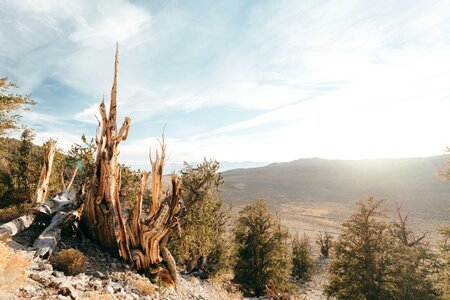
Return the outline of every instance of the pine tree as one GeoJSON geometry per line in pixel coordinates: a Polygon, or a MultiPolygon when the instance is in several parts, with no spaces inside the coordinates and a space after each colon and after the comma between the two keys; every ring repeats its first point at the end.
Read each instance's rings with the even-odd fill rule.
{"type": "Polygon", "coordinates": [[[124,164],[120,164],[120,172],[121,184],[119,194],[125,203],[125,207],[131,210],[134,206],[137,200],[139,192],[140,186],[140,171],[135,171],[131,169],[131,167],[124,164]]]}
{"type": "Polygon", "coordinates": [[[341,234],[335,245],[336,255],[331,267],[331,280],[324,292],[329,296],[333,296],[339,299],[434,299],[436,294],[431,284],[426,263],[423,259],[423,252],[424,246],[420,247],[406,246],[394,230],[393,222],[389,222],[381,208],[382,202],[369,197],[368,201],[359,202],[357,211],[342,226],[341,234]]]}
{"type": "Polygon", "coordinates": [[[225,209],[219,194],[219,189],[223,182],[221,175],[218,171],[219,167],[219,163],[213,160],[209,161],[206,160],[195,167],[187,164],[181,172],[181,197],[186,204],[195,202],[191,209],[181,212],[180,230],[174,232],[168,247],[177,261],[185,265],[187,273],[196,270],[201,271],[202,275],[209,276],[215,275],[227,269],[229,264],[230,246],[227,237],[227,233],[226,226],[229,220],[229,211],[225,209]],[[196,186],[205,186],[200,191],[196,186]]]}
{"type": "Polygon", "coordinates": [[[263,200],[258,200],[254,203],[246,206],[239,214],[235,227],[235,241],[237,250],[235,268],[234,266],[235,281],[240,284],[243,291],[249,295],[260,296],[264,294],[267,286],[270,282],[274,284],[278,290],[286,290],[291,268],[291,259],[287,242],[289,235],[287,229],[280,224],[268,210],[263,200]]]}
{"type": "Polygon", "coordinates": [[[309,239],[305,234],[300,239],[297,235],[292,242],[292,262],[293,266],[292,275],[297,277],[303,280],[309,280],[314,266],[314,262],[312,258],[312,251],[309,239]]]}
{"type": "Polygon", "coordinates": [[[81,137],[82,143],[78,144],[78,143],[73,144],[67,155],[67,159],[70,169],[77,168],[78,169],[73,185],[76,189],[80,189],[83,186],[87,184],[89,179],[93,176],[95,165],[95,155],[97,147],[92,138],[88,141],[84,133],[81,137]]]}
{"type": "Polygon", "coordinates": [[[19,122],[21,118],[20,114],[16,111],[29,109],[29,105],[32,105],[36,103],[30,98],[30,95],[23,95],[13,94],[11,91],[12,88],[17,88],[16,85],[9,81],[7,77],[2,77],[0,80],[0,136],[3,136],[9,132],[13,130],[17,130],[19,127],[19,122]]]}
{"type": "Polygon", "coordinates": [[[15,190],[14,194],[17,199],[22,201],[31,200],[32,191],[32,187],[36,180],[34,178],[38,177],[36,173],[33,172],[33,165],[36,163],[32,155],[34,135],[30,128],[26,128],[22,131],[19,147],[13,154],[9,159],[12,170],[13,177],[15,182],[15,190]]]}
{"type": "Polygon", "coordinates": [[[450,226],[446,226],[439,229],[439,233],[441,234],[441,239],[439,243],[439,271],[436,283],[436,285],[439,290],[441,294],[441,299],[450,299],[450,226]]]}

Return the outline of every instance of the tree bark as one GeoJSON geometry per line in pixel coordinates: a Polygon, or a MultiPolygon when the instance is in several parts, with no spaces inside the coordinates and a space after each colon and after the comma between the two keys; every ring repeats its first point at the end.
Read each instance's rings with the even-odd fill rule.
{"type": "Polygon", "coordinates": [[[116,130],[117,88],[118,56],[118,48],[116,48],[114,75],[114,79],[111,96],[109,115],[107,117],[104,101],[100,104],[100,112],[102,119],[100,135],[96,136],[97,152],[95,168],[94,174],[90,181],[87,192],[86,201],[83,217],[84,222],[91,237],[112,252],[118,252],[119,256],[128,261],[130,260],[130,253],[129,242],[119,200],[119,189],[120,185],[119,172],[119,168],[117,160],[119,143],[127,138],[129,126],[131,121],[127,116],[118,134],[116,130]]]}
{"type": "Polygon", "coordinates": [[[40,176],[36,195],[36,199],[33,203],[33,205],[40,205],[45,201],[45,197],[47,192],[51,174],[54,157],[56,150],[56,141],[52,140],[49,143],[49,150],[48,154],[44,158],[44,163],[41,172],[40,176]]]}
{"type": "Polygon", "coordinates": [[[121,128],[117,133],[116,119],[117,113],[118,48],[116,49],[114,75],[109,112],[107,115],[104,100],[100,105],[101,121],[97,130],[96,143],[98,147],[94,174],[88,185],[84,210],[82,219],[86,230],[88,234],[111,252],[125,260],[134,263],[137,269],[158,276],[164,283],[176,285],[176,267],[172,256],[165,246],[172,227],[177,224],[177,214],[180,210],[178,197],[179,191],[177,177],[172,174],[172,193],[162,191],[162,175],[164,168],[166,147],[163,133],[160,152],[156,151],[156,156],[154,161],[150,153],[150,158],[152,182],[152,196],[151,209],[147,216],[143,216],[142,211],[143,194],[150,175],[146,172],[142,173],[140,190],[137,202],[128,219],[124,218],[119,198],[120,183],[120,171],[117,159],[118,155],[118,146],[122,140],[126,141],[131,120],[127,116],[121,128]]]}

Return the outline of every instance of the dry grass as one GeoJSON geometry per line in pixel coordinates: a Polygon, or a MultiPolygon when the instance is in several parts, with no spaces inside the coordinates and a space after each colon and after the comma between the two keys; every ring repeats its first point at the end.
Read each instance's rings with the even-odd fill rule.
{"type": "Polygon", "coordinates": [[[28,274],[25,268],[31,263],[28,258],[20,254],[15,252],[3,243],[0,242],[0,299],[6,299],[10,294],[18,289],[22,285],[26,282],[28,274]]]}
{"type": "Polygon", "coordinates": [[[81,251],[74,249],[66,249],[68,250],[63,250],[55,254],[51,257],[50,262],[56,270],[62,271],[68,275],[75,275],[85,271],[86,267],[87,258],[81,251]]]}

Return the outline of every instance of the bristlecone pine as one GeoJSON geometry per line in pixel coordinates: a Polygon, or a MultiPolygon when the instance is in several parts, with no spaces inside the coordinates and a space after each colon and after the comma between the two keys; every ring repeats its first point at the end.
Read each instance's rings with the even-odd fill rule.
{"type": "Polygon", "coordinates": [[[126,140],[130,126],[131,119],[126,116],[121,129],[117,130],[116,118],[117,114],[117,85],[118,63],[118,49],[116,48],[114,79],[111,94],[109,113],[107,116],[104,100],[100,105],[101,124],[97,128],[96,143],[98,147],[94,174],[87,188],[85,204],[82,220],[91,237],[105,247],[125,260],[133,263],[137,268],[159,278],[163,283],[176,285],[176,273],[175,262],[170,253],[165,247],[172,227],[177,224],[177,215],[180,209],[179,196],[179,188],[176,175],[172,174],[172,193],[162,191],[162,176],[165,160],[165,152],[164,133],[161,142],[161,153],[156,152],[154,161],[150,152],[152,184],[151,210],[145,217],[142,213],[143,192],[150,174],[145,172],[142,174],[140,192],[135,206],[128,219],[124,218],[119,198],[119,192],[121,183],[120,170],[117,159],[119,142],[126,140]]]}
{"type": "MultiPolygon", "coordinates": [[[[141,178],[141,185],[136,205],[126,220],[119,199],[121,180],[120,169],[118,163],[118,145],[127,138],[131,119],[126,117],[121,128],[117,131],[117,86],[118,64],[118,48],[116,48],[114,78],[111,94],[109,113],[107,114],[104,100],[100,105],[100,114],[102,119],[98,126],[96,136],[97,152],[94,173],[84,193],[84,186],[78,193],[70,189],[77,170],[75,169],[71,181],[65,189],[52,199],[44,200],[48,187],[55,150],[55,144],[51,145],[48,155],[44,159],[37,196],[33,209],[21,217],[0,226],[0,240],[7,239],[26,229],[42,218],[51,222],[35,241],[33,246],[38,257],[50,257],[61,237],[62,227],[77,227],[80,218],[87,234],[110,252],[135,265],[138,270],[143,271],[160,280],[163,284],[176,286],[176,268],[174,259],[166,246],[172,228],[177,225],[178,220],[177,216],[180,210],[179,189],[176,175],[172,174],[172,186],[170,191],[162,191],[162,173],[164,168],[166,147],[163,134],[161,144],[161,153],[156,152],[154,161],[150,153],[152,184],[151,209],[147,215],[142,214],[143,195],[150,173],[144,172],[141,178]]],[[[183,206],[186,211],[192,206],[196,199],[186,199],[183,206]]]]}

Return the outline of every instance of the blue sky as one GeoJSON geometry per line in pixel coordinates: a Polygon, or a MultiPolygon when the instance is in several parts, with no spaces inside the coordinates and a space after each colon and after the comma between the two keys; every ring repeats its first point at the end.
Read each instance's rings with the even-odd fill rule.
{"type": "Polygon", "coordinates": [[[36,129],[38,144],[49,137],[58,138],[60,146],[66,149],[84,133],[93,137],[96,125],[94,115],[103,94],[108,98],[111,85],[115,42],[119,42],[120,57],[119,76],[119,121],[126,115],[132,118],[130,137],[121,146],[121,161],[136,167],[147,168],[149,146],[155,147],[165,123],[170,163],[197,162],[206,157],[225,162],[245,162],[226,166],[247,166],[254,162],[274,162],[309,157],[349,159],[440,155],[450,143],[448,122],[450,107],[450,9],[447,1],[152,1],[16,1],[2,0],[0,4],[0,76],[7,76],[21,86],[21,92],[31,93],[38,103],[31,111],[24,114],[25,122],[36,129]]]}

